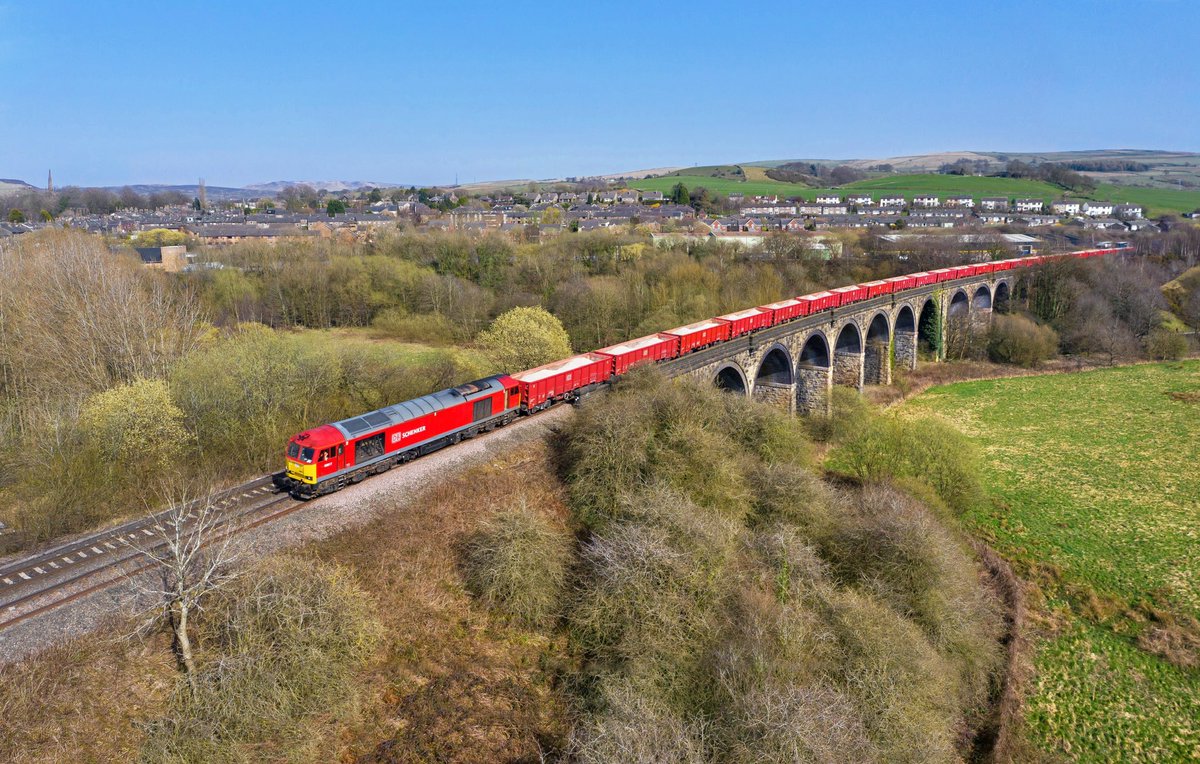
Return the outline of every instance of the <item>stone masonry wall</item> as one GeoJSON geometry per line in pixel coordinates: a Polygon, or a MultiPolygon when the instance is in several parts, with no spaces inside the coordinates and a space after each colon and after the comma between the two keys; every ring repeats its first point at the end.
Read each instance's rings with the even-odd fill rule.
{"type": "Polygon", "coordinates": [[[831,367],[802,367],[797,370],[796,394],[797,398],[796,408],[798,412],[828,414],[830,405],[830,392],[832,384],[831,367]]]}
{"type": "Polygon", "coordinates": [[[916,332],[898,331],[895,336],[895,361],[898,367],[908,370],[915,370],[917,366],[917,336],[916,332]]]}
{"type": "Polygon", "coordinates": [[[834,384],[849,386],[861,390],[863,385],[864,353],[858,353],[836,352],[834,360],[834,372],[833,377],[834,384]]]}
{"type": "Polygon", "coordinates": [[[863,379],[865,384],[880,385],[891,384],[891,370],[888,344],[875,341],[868,343],[864,357],[864,366],[863,379]]]}
{"type": "Polygon", "coordinates": [[[790,413],[795,413],[796,397],[796,385],[786,385],[763,382],[755,383],[752,396],[754,400],[781,408],[790,413]]]}

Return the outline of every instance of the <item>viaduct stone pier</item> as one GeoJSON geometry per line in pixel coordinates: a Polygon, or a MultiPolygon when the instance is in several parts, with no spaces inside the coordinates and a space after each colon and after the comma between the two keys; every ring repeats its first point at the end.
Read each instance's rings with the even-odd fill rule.
{"type": "Polygon", "coordinates": [[[890,384],[893,368],[915,369],[921,343],[940,352],[947,342],[947,326],[957,321],[983,327],[990,322],[994,304],[1008,301],[1016,277],[1011,273],[1002,271],[918,287],[806,316],[716,345],[661,364],[668,376],[687,375],[711,382],[724,389],[795,412],[828,413],[833,385],[842,385],[861,390],[866,385],[890,384]]]}

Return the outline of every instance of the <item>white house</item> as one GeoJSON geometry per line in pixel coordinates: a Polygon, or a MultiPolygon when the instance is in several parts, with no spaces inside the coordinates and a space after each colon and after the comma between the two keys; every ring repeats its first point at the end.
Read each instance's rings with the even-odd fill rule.
{"type": "Polygon", "coordinates": [[[1012,222],[1012,218],[1011,214],[1004,210],[982,210],[977,213],[979,220],[986,224],[1007,224],[1012,222]]]}
{"type": "Polygon", "coordinates": [[[1094,218],[1105,218],[1110,217],[1114,214],[1115,206],[1112,202],[1089,202],[1084,203],[1082,207],[1083,214],[1094,218]]]}
{"type": "Polygon", "coordinates": [[[757,205],[740,207],[739,212],[742,216],[757,215],[794,216],[797,214],[797,206],[785,204],[759,204],[757,205]]]}
{"type": "Polygon", "coordinates": [[[974,200],[972,196],[958,195],[950,196],[945,200],[945,206],[949,208],[970,208],[974,206],[974,200]]]}
{"type": "Polygon", "coordinates": [[[1064,200],[1053,201],[1050,206],[1052,212],[1059,215],[1077,215],[1081,212],[1082,202],[1075,200],[1064,200]]]}
{"type": "Polygon", "coordinates": [[[847,203],[858,206],[869,206],[874,203],[870,194],[859,193],[857,194],[850,194],[847,198],[847,203]]]}
{"type": "Polygon", "coordinates": [[[902,195],[892,194],[886,194],[881,196],[878,203],[882,207],[896,207],[903,208],[905,204],[905,200],[902,195]]]}
{"type": "Polygon", "coordinates": [[[980,208],[988,211],[1007,210],[1009,206],[1009,202],[1007,198],[997,197],[985,197],[980,200],[980,208]]]}
{"type": "Polygon", "coordinates": [[[932,195],[918,195],[913,197],[913,205],[919,207],[925,207],[930,208],[939,206],[940,202],[939,197],[932,195]]]}
{"type": "Polygon", "coordinates": [[[1042,212],[1044,205],[1043,199],[1025,198],[1023,199],[1017,199],[1015,203],[1015,207],[1018,212],[1031,213],[1042,212]]]}
{"type": "Polygon", "coordinates": [[[836,205],[842,202],[840,195],[822,194],[824,195],[818,195],[815,200],[817,204],[824,205],[836,205]]]}
{"type": "Polygon", "coordinates": [[[1125,219],[1141,219],[1144,215],[1144,210],[1140,205],[1130,204],[1118,204],[1115,209],[1115,213],[1118,218],[1125,219]]]}

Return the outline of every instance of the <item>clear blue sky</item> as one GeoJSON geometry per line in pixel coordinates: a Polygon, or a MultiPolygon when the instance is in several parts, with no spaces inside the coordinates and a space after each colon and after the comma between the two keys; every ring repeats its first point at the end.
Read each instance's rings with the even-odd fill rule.
{"type": "Polygon", "coordinates": [[[203,175],[210,185],[237,185],[284,179],[335,179],[423,183],[594,174],[651,167],[788,158],[874,157],[959,149],[1023,151],[1132,147],[1200,151],[1200,3],[1195,0],[1130,0],[895,2],[714,3],[330,2],[80,2],[0,0],[0,175],[41,185],[50,167],[58,184],[190,183],[203,175]]]}

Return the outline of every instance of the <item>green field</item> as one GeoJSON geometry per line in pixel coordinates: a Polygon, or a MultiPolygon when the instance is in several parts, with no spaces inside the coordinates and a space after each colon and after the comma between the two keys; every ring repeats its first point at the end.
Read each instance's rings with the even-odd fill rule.
{"type": "Polygon", "coordinates": [[[1174,620],[1184,624],[1200,615],[1200,362],[1191,361],[1058,375],[965,383],[931,389],[906,405],[909,409],[943,415],[973,437],[986,452],[985,476],[990,502],[965,516],[969,527],[1000,550],[1024,576],[1036,582],[1045,601],[1032,603],[1041,626],[1036,641],[1036,675],[1027,715],[1029,742],[1074,761],[1194,761],[1200,759],[1200,670],[1180,667],[1137,647],[1153,624],[1174,620]]]}
{"type": "Polygon", "coordinates": [[[1155,216],[1165,213],[1188,213],[1200,208],[1200,191],[1189,191],[1154,188],[1146,188],[1101,184],[1090,198],[1101,199],[1115,202],[1140,204],[1146,207],[1148,216],[1155,216]]]}
{"type": "MultiPolygon", "coordinates": [[[[918,194],[935,194],[939,195],[968,194],[975,197],[996,196],[1014,198],[1039,198],[1048,201],[1062,197],[1065,193],[1061,188],[1038,181],[1023,179],[928,174],[896,175],[869,179],[830,189],[811,188],[802,184],[777,182],[763,177],[744,181],[736,179],[681,171],[677,174],[633,181],[629,185],[640,190],[655,190],[667,193],[677,183],[681,182],[691,190],[702,186],[718,194],[742,193],[748,195],[777,195],[812,200],[819,193],[832,193],[844,196],[853,191],[869,192],[874,199],[885,193],[900,193],[909,199],[918,194]]],[[[1188,191],[1101,185],[1094,193],[1087,195],[1068,194],[1073,197],[1136,203],[1146,206],[1149,215],[1189,212],[1200,207],[1200,191],[1188,191]]],[[[746,173],[752,177],[761,175],[761,168],[749,168],[746,173]]],[[[697,171],[717,168],[693,168],[697,171]]],[[[720,172],[728,171],[729,167],[721,167],[720,172]]]]}
{"type": "Polygon", "coordinates": [[[330,344],[344,347],[354,345],[375,348],[386,352],[392,357],[400,361],[417,364],[444,358],[450,358],[471,365],[487,365],[487,360],[484,354],[477,349],[450,345],[438,345],[394,339],[381,332],[369,327],[339,327],[330,329],[319,329],[301,328],[280,330],[306,338],[312,344],[330,344]]]}

